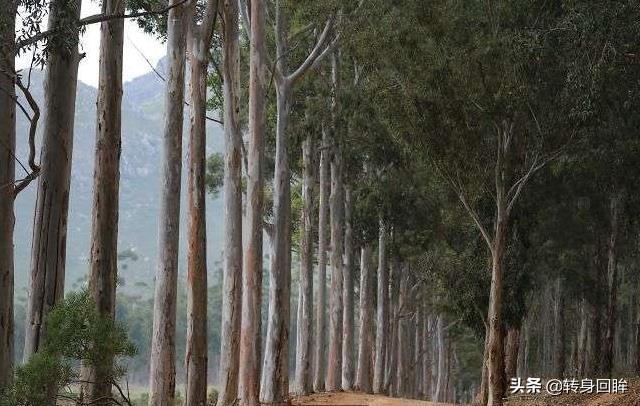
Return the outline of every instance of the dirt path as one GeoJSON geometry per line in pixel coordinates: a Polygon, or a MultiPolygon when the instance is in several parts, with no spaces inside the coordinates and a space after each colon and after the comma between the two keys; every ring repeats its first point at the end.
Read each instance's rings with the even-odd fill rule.
{"type": "Polygon", "coordinates": [[[327,405],[348,406],[447,406],[448,404],[423,401],[408,399],[391,398],[386,396],[378,395],[373,395],[349,392],[337,392],[335,393],[329,393],[315,394],[308,396],[293,399],[292,404],[299,406],[323,406],[327,405]]]}

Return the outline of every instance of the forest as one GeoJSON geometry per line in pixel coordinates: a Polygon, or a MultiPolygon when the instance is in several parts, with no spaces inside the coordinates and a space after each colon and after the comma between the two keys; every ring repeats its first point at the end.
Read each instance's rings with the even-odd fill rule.
{"type": "Polygon", "coordinates": [[[0,0],[0,406],[197,406],[320,405],[439,406],[640,405],[640,4],[633,0],[102,0],[0,0]],[[126,81],[128,23],[155,41],[165,55],[156,67],[148,59],[147,80],[126,81]],[[90,54],[99,55],[95,89],[79,81],[79,69],[90,54]],[[99,27],[99,43],[81,45],[92,26],[99,27]],[[131,234],[146,244],[141,251],[130,244],[131,234]],[[95,14],[82,13],[93,5],[101,10],[95,14]],[[68,253],[86,250],[79,260],[68,253]]]}

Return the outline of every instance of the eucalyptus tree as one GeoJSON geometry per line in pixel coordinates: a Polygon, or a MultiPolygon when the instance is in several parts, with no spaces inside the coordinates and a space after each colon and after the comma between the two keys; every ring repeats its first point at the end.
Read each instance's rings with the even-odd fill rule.
{"type": "Polygon", "coordinates": [[[45,335],[44,319],[53,306],[63,297],[64,289],[66,241],[72,152],[73,146],[73,131],[78,64],[80,59],[78,48],[79,33],[73,23],[79,19],[80,11],[80,3],[76,1],[67,1],[61,0],[50,3],[49,20],[49,27],[60,27],[49,39],[47,44],[45,81],[44,122],[42,137],[41,165],[42,169],[38,182],[38,188],[34,219],[29,292],[29,297],[26,320],[24,359],[28,361],[39,349],[45,335]]]}
{"type": "MultiPolygon", "coordinates": [[[[524,188],[538,171],[561,154],[588,112],[575,108],[574,91],[582,80],[564,82],[557,79],[568,75],[572,65],[557,50],[556,43],[561,42],[563,31],[550,29],[559,25],[562,11],[558,5],[539,7],[537,3],[512,1],[486,6],[474,2],[454,5],[437,2],[426,8],[419,2],[407,4],[402,9],[381,5],[381,23],[376,26],[412,27],[384,32],[379,29],[363,32],[365,39],[372,35],[384,44],[406,44],[380,60],[372,87],[385,101],[378,104],[386,124],[419,151],[456,195],[485,243],[490,260],[492,279],[488,312],[487,365],[489,387],[488,404],[501,405],[505,387],[503,377],[503,327],[504,267],[509,223],[524,188]],[[484,196],[491,196],[495,204],[489,215],[479,211],[478,201],[484,196]],[[477,48],[476,43],[486,43],[487,47],[477,48]],[[478,29],[467,30],[470,24],[478,29]]],[[[377,54],[378,50],[363,46],[364,55],[377,54]]]]}
{"type": "Polygon", "coordinates": [[[15,158],[16,129],[15,124],[16,120],[15,89],[13,75],[15,71],[15,58],[13,53],[5,51],[13,48],[15,33],[15,5],[13,1],[2,0],[0,7],[5,11],[0,18],[0,46],[4,51],[0,53],[0,120],[3,124],[0,129],[0,250],[3,254],[0,258],[0,394],[10,381],[13,361],[13,336],[14,266],[14,255],[13,232],[14,228],[15,158]]]}
{"type": "MultiPolygon", "coordinates": [[[[101,23],[100,55],[97,114],[91,241],[89,292],[100,314],[111,319],[115,318],[118,251],[119,186],[120,176],[121,136],[122,71],[124,34],[124,19],[115,19],[101,23]]],[[[87,401],[96,401],[111,395],[111,379],[114,360],[107,360],[107,365],[88,365],[84,371],[84,378],[87,382],[83,389],[87,401]]],[[[125,5],[121,0],[107,0],[102,3],[102,13],[111,15],[124,13],[125,5]]]]}
{"type": "Polygon", "coordinates": [[[207,75],[219,5],[219,0],[211,0],[206,2],[204,13],[200,22],[195,14],[197,4],[194,0],[189,9],[189,27],[187,33],[187,52],[190,71],[189,82],[190,122],[188,189],[188,215],[187,320],[187,341],[185,359],[186,378],[185,405],[201,405],[206,403],[207,391],[207,291],[205,197],[207,185],[206,176],[206,123],[207,101],[207,75]]]}
{"type": "Polygon", "coordinates": [[[239,357],[239,374],[238,395],[240,404],[250,406],[259,404],[261,347],[261,320],[263,255],[263,185],[264,143],[266,115],[265,107],[266,77],[265,14],[266,5],[264,0],[255,0],[250,2],[250,17],[243,18],[244,27],[249,31],[250,48],[249,109],[249,133],[247,181],[247,235],[244,256],[241,329],[239,357]]]}
{"type": "Polygon", "coordinates": [[[166,20],[168,67],[168,71],[165,95],[165,118],[163,136],[162,186],[160,198],[160,209],[158,223],[158,255],[156,267],[156,276],[154,302],[154,312],[150,367],[150,405],[163,405],[172,403],[175,396],[175,363],[176,305],[178,266],[180,209],[182,158],[182,132],[184,103],[186,34],[189,26],[187,5],[173,1],[169,4],[174,6],[169,12],[166,20]]]}
{"type": "Polygon", "coordinates": [[[273,255],[269,277],[269,311],[266,343],[260,393],[261,402],[284,402],[288,396],[288,365],[289,301],[291,277],[291,225],[290,170],[287,129],[292,100],[293,85],[302,78],[312,67],[317,66],[333,47],[332,36],[335,16],[331,15],[326,22],[312,49],[297,68],[291,72],[289,65],[289,22],[291,10],[279,0],[275,2],[275,29],[276,57],[272,74],[275,80],[277,121],[276,130],[276,150],[273,192],[274,229],[273,236],[273,255]]]}

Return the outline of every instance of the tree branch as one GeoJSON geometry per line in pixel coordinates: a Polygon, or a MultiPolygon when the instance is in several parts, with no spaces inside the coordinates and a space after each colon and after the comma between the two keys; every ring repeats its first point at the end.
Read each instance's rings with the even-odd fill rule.
{"type": "Polygon", "coordinates": [[[325,46],[328,40],[330,32],[334,25],[335,16],[331,15],[328,19],[322,32],[319,37],[319,38],[314,47],[305,60],[295,71],[288,76],[288,78],[291,82],[295,82],[301,78],[308,70],[327,55],[328,46],[325,46]]]}

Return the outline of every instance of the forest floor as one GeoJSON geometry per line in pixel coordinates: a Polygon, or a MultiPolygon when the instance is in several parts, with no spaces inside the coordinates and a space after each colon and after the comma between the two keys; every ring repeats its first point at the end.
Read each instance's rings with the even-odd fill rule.
{"type": "Polygon", "coordinates": [[[566,394],[561,396],[539,395],[522,395],[509,397],[505,406],[640,406],[640,379],[629,380],[629,391],[624,394],[566,394]]]}
{"type": "Polygon", "coordinates": [[[374,395],[350,392],[333,392],[329,393],[322,393],[296,398],[292,400],[292,404],[298,406],[326,406],[330,405],[341,406],[447,406],[447,404],[424,401],[420,401],[412,399],[393,398],[381,395],[374,395]]]}

